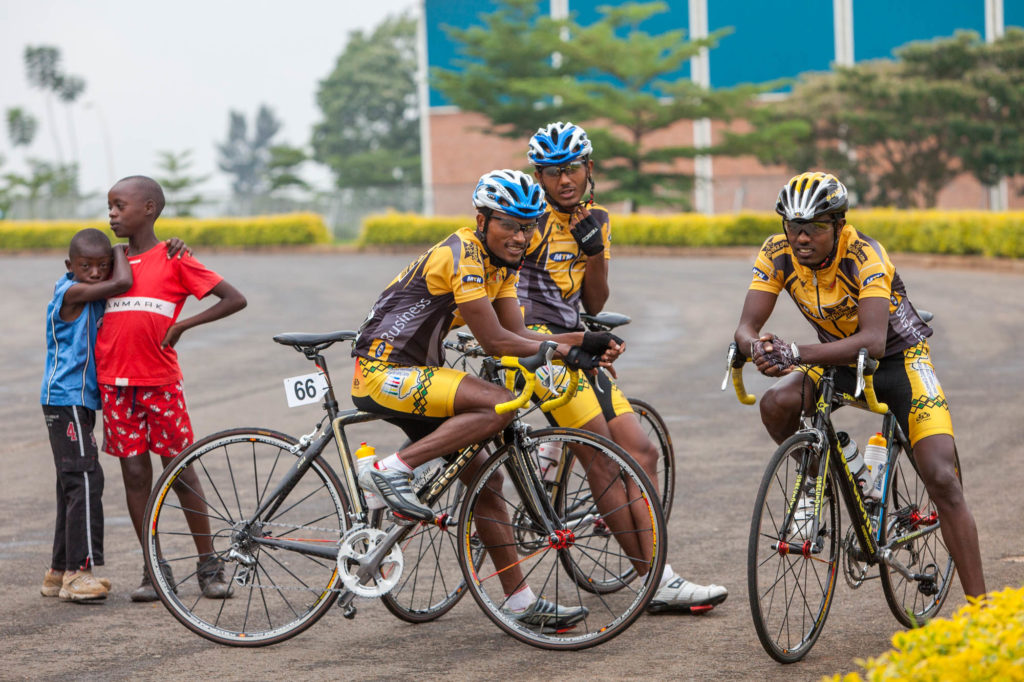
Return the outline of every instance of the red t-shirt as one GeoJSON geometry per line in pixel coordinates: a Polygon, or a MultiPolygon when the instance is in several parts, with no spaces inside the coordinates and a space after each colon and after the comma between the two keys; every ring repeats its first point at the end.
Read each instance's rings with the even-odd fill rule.
{"type": "Polygon", "coordinates": [[[168,260],[166,243],[161,242],[155,247],[139,255],[129,257],[133,278],[133,285],[125,294],[107,299],[105,315],[99,331],[96,346],[97,375],[99,383],[123,386],[157,386],[179,381],[182,377],[175,349],[159,347],[168,330],[177,319],[189,294],[201,299],[223,279],[189,255],[168,260]]]}

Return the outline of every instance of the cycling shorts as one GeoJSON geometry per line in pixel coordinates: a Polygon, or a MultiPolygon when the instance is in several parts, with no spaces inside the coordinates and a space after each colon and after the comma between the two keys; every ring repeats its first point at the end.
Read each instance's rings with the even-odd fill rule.
{"type": "Polygon", "coordinates": [[[409,436],[415,440],[434,430],[444,420],[455,415],[454,402],[457,389],[467,374],[453,368],[402,365],[356,357],[351,392],[353,403],[359,409],[388,417],[388,421],[401,427],[409,436]]]}
{"type": "MultiPolygon", "coordinates": [[[[601,414],[609,422],[615,417],[634,412],[626,397],[604,370],[598,370],[596,377],[582,372],[576,395],[565,405],[550,412],[550,420],[562,427],[580,428],[601,414]]],[[[547,382],[546,371],[542,368],[538,371],[534,399],[541,401],[554,396],[545,386],[547,382]]],[[[561,391],[568,382],[563,365],[555,365],[555,385],[561,391]]],[[[533,331],[544,334],[556,333],[548,325],[534,324],[527,327],[533,331]]]]}
{"type": "MultiPolygon", "coordinates": [[[[925,437],[937,434],[954,435],[948,403],[936,375],[931,359],[927,341],[922,341],[916,345],[901,352],[883,358],[875,372],[873,382],[878,400],[887,403],[912,445],[925,437]]],[[[855,367],[840,367],[836,373],[836,389],[852,395],[855,389],[856,371],[855,367]]],[[[821,376],[822,367],[811,367],[806,370],[809,377],[817,383],[821,376]]]]}

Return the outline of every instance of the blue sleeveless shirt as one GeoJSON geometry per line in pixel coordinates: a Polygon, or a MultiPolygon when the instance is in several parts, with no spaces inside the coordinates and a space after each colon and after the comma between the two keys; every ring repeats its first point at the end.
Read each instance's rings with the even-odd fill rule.
{"type": "Polygon", "coordinates": [[[86,302],[80,314],[74,321],[66,322],[61,319],[60,311],[65,293],[75,282],[71,273],[67,273],[55,285],[54,296],[47,309],[46,326],[47,351],[45,369],[41,389],[41,404],[62,406],[79,405],[98,411],[101,407],[94,354],[97,331],[105,309],[105,300],[86,302]]]}

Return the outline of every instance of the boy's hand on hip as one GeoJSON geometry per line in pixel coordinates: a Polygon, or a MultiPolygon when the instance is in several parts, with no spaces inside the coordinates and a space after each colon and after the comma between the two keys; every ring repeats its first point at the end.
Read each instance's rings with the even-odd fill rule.
{"type": "Polygon", "coordinates": [[[168,330],[161,344],[161,348],[173,348],[180,338],[184,330],[178,325],[174,323],[168,330]]]}

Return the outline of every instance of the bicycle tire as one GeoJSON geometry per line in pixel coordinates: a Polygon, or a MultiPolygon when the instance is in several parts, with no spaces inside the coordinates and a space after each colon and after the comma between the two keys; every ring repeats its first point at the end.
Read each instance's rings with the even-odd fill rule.
{"type": "MultiPolygon", "coordinates": [[[[880,567],[882,589],[890,609],[898,621],[906,628],[920,627],[936,616],[947,598],[956,570],[952,557],[944,542],[940,527],[893,549],[893,557],[911,571],[935,575],[933,581],[914,581],[907,578],[883,562],[880,567]]],[[[887,496],[882,523],[886,531],[886,545],[898,539],[901,535],[913,533],[923,524],[930,524],[929,519],[938,519],[937,511],[928,494],[911,456],[897,443],[898,451],[886,474],[887,496]]],[[[960,478],[960,464],[957,458],[956,471],[960,478]]]]}
{"type": "Polygon", "coordinates": [[[662,508],[666,524],[670,519],[675,489],[675,455],[670,433],[664,420],[658,411],[648,402],[637,398],[629,397],[628,401],[637,417],[645,434],[656,445],[660,453],[657,470],[654,481],[658,486],[662,508]]]}
{"type": "Polygon", "coordinates": [[[838,572],[840,535],[838,501],[835,482],[831,476],[825,482],[818,535],[824,541],[821,553],[785,552],[771,547],[783,537],[792,537],[791,528],[782,528],[796,489],[797,472],[805,458],[810,461],[818,456],[815,436],[809,433],[797,433],[780,445],[768,464],[757,493],[749,537],[747,564],[749,601],[756,632],[763,647],[772,658],[782,663],[791,663],[802,659],[812,648],[821,632],[833,599],[838,572]]]}
{"type": "MultiPolygon", "coordinates": [[[[405,565],[402,576],[394,587],[381,598],[386,608],[399,619],[414,624],[429,622],[441,617],[457,604],[466,592],[466,584],[458,562],[457,519],[465,487],[457,480],[430,506],[435,512],[435,522],[421,522],[409,527],[408,532],[396,543],[403,553],[405,565]]],[[[379,527],[385,510],[375,510],[372,517],[373,524],[379,527]]],[[[480,547],[476,553],[478,557],[477,564],[482,559],[483,551],[480,547]]],[[[424,479],[428,480],[436,474],[432,473],[424,479]]]]}
{"type": "MultiPolygon", "coordinates": [[[[515,444],[504,445],[482,466],[466,489],[459,521],[461,567],[475,601],[496,625],[519,641],[542,649],[573,650],[599,645],[621,634],[641,615],[657,589],[664,566],[664,521],[656,490],[641,467],[615,443],[585,431],[558,427],[538,430],[530,434],[531,439],[561,440],[568,444],[589,446],[589,463],[577,455],[573,465],[598,486],[593,504],[603,511],[601,516],[586,515],[572,518],[562,515],[570,505],[562,505],[561,513],[553,504],[555,538],[545,538],[542,546],[525,556],[515,556],[515,564],[537,596],[573,609],[584,608],[582,620],[557,632],[528,626],[503,610],[506,598],[502,583],[495,579],[509,568],[496,571],[491,553],[505,549],[502,539],[489,536],[476,525],[482,519],[491,519],[497,527],[515,526],[508,512],[521,504],[517,488],[503,474],[508,461],[518,454],[515,444]],[[628,551],[649,570],[610,595],[581,590],[569,566],[621,560],[628,551]],[[611,528],[622,528],[623,513],[641,521],[643,530],[618,530],[617,536],[636,549],[602,550],[606,538],[595,530],[597,521],[606,521],[611,528]],[[478,537],[489,552],[480,568],[468,560],[471,538],[478,537]],[[488,512],[481,496],[484,490],[495,492],[498,510],[488,512]]],[[[531,524],[524,531],[537,534],[538,519],[525,512],[519,522],[531,524]]],[[[617,565],[604,569],[612,576],[620,570],[617,565]]]]}
{"type": "Polygon", "coordinates": [[[269,550],[253,541],[253,537],[273,537],[337,545],[347,528],[348,499],[344,487],[327,463],[317,459],[273,515],[246,531],[238,523],[254,511],[298,455],[290,450],[297,440],[274,430],[239,428],[211,434],[180,453],[161,475],[151,495],[146,510],[145,562],[160,600],[172,615],[192,632],[220,644],[244,647],[264,646],[284,641],[306,630],[331,608],[341,581],[336,561],[282,549],[269,550]],[[188,471],[197,474],[207,508],[215,554],[226,562],[224,574],[234,590],[232,598],[220,600],[204,599],[196,579],[194,538],[176,497],[170,490],[188,471]],[[156,567],[159,557],[173,567],[179,580],[172,585],[156,567]],[[253,561],[248,569],[229,554],[234,548],[253,561]]]}

